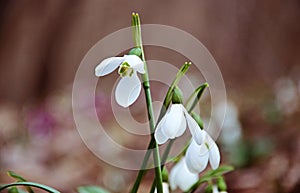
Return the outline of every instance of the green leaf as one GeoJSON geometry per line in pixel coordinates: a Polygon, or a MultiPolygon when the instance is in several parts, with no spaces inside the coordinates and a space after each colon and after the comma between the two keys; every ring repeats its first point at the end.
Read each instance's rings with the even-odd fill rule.
{"type": "Polygon", "coordinates": [[[200,99],[206,87],[210,86],[209,85],[208,83],[205,83],[203,84],[196,89],[195,90],[190,96],[187,101],[185,106],[188,112],[191,112],[194,108],[200,99]]]}
{"type": "Polygon", "coordinates": [[[224,166],[221,166],[215,170],[209,170],[203,177],[205,176],[210,177],[217,177],[222,175],[226,173],[234,170],[234,167],[232,166],[226,165],[222,165],[224,166]]]}
{"type": "Polygon", "coordinates": [[[110,193],[110,192],[100,187],[96,186],[80,186],[82,187],[78,187],[77,190],[79,193],[110,193]]]}
{"type": "Polygon", "coordinates": [[[24,178],[12,171],[8,171],[7,174],[9,176],[17,180],[18,181],[25,182],[26,180],[24,178]]]}
{"type": "Polygon", "coordinates": [[[11,193],[27,193],[27,191],[20,189],[16,188],[18,187],[13,187],[11,188],[10,188],[8,192],[11,193]]]}
{"type": "Polygon", "coordinates": [[[35,187],[46,191],[50,193],[60,193],[60,192],[48,186],[42,184],[31,182],[14,182],[16,183],[5,184],[0,186],[0,192],[5,189],[10,187],[17,186],[24,186],[35,187]]]}
{"type": "MultiPolygon", "coordinates": [[[[169,106],[172,100],[173,92],[174,89],[178,84],[181,79],[185,74],[188,70],[191,65],[191,62],[185,62],[183,66],[180,69],[176,75],[175,78],[172,83],[168,90],[164,100],[162,110],[159,117],[162,118],[162,117],[165,113],[169,106]]],[[[158,121],[159,122],[160,118],[158,121]]]]}
{"type": "Polygon", "coordinates": [[[202,183],[211,181],[213,179],[221,176],[226,173],[234,170],[234,167],[228,165],[225,165],[221,166],[215,170],[210,170],[205,174],[201,177],[200,178],[188,191],[185,192],[189,193],[192,192],[198,188],[202,183]]]}
{"type": "Polygon", "coordinates": [[[223,177],[221,175],[218,179],[217,177],[217,185],[219,190],[222,191],[226,191],[227,189],[227,185],[223,177]]]}
{"type": "MultiPolygon", "coordinates": [[[[8,171],[7,174],[9,176],[15,179],[19,182],[25,182],[28,181],[21,176],[12,171],[8,171]]],[[[32,187],[28,186],[26,188],[29,193],[34,193],[34,191],[30,188],[32,187]]]]}
{"type": "Polygon", "coordinates": [[[204,129],[204,125],[202,120],[199,114],[195,113],[196,112],[191,112],[191,115],[197,123],[201,129],[204,129]]]}
{"type": "Polygon", "coordinates": [[[8,192],[9,193],[19,193],[18,189],[16,188],[18,187],[13,187],[9,189],[8,192]]]}
{"type": "Polygon", "coordinates": [[[183,95],[181,89],[177,86],[175,86],[173,90],[172,99],[172,104],[182,104],[183,99],[183,95]]]}

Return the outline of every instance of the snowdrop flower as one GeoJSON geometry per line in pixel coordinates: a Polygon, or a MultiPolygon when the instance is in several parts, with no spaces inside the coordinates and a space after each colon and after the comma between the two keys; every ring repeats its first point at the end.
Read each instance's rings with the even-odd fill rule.
{"type": "Polygon", "coordinates": [[[292,79],[287,77],[285,78],[281,78],[275,82],[275,89],[276,103],[283,112],[288,115],[294,113],[297,109],[298,111],[298,102],[297,89],[296,85],[292,79]]]}
{"type": "Polygon", "coordinates": [[[163,144],[169,139],[173,139],[182,135],[185,131],[187,126],[188,126],[192,135],[194,139],[198,144],[202,144],[204,137],[204,131],[200,129],[200,128],[196,121],[190,115],[182,104],[171,104],[171,105],[164,117],[161,120],[158,124],[155,133],[155,138],[157,143],[159,144],[163,144]]]}
{"type": "Polygon", "coordinates": [[[118,104],[124,107],[128,107],[136,101],[139,96],[141,89],[141,83],[138,77],[136,72],[145,73],[144,64],[142,60],[138,56],[134,55],[125,55],[122,57],[111,57],[104,60],[95,68],[95,75],[99,77],[104,76],[112,72],[119,67],[118,73],[122,77],[118,84],[116,88],[115,95],[116,100],[118,104]]]}
{"type": "MultiPolygon", "coordinates": [[[[168,183],[164,182],[162,183],[163,189],[163,193],[169,193],[169,187],[168,183]]],[[[154,193],[157,193],[157,189],[155,189],[154,193]]]]}
{"type": "Polygon", "coordinates": [[[216,108],[215,115],[215,119],[218,125],[222,127],[222,131],[220,137],[221,142],[228,146],[236,144],[241,138],[242,136],[242,129],[238,114],[239,114],[237,105],[232,101],[228,101],[226,102],[222,102],[218,103],[216,108]],[[224,121],[223,118],[223,112],[225,108],[226,110],[226,115],[224,121]]]}
{"type": "Polygon", "coordinates": [[[220,160],[220,154],[218,146],[216,144],[206,131],[202,131],[205,132],[205,135],[203,144],[199,145],[193,139],[187,150],[186,157],[186,163],[189,170],[194,173],[199,173],[203,171],[206,167],[209,160],[212,169],[216,170],[219,166],[220,160]]]}
{"type": "Polygon", "coordinates": [[[186,191],[199,180],[199,178],[198,174],[192,173],[191,173],[187,167],[185,159],[185,157],[183,157],[180,161],[180,162],[175,165],[172,169],[170,173],[169,180],[170,186],[172,190],[175,190],[178,186],[182,191],[186,191]]]}

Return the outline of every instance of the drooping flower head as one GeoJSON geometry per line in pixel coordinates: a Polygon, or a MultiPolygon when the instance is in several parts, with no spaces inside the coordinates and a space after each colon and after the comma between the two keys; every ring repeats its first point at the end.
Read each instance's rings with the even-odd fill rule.
{"type": "Polygon", "coordinates": [[[134,55],[125,55],[122,57],[111,57],[104,60],[95,68],[95,75],[99,77],[104,76],[111,73],[119,67],[118,72],[120,74],[121,78],[116,88],[115,94],[115,98],[118,104],[124,107],[128,107],[136,101],[139,96],[141,89],[141,83],[137,75],[137,72],[144,74],[145,73],[144,64],[142,60],[138,56],[134,55]]]}
{"type": "Polygon", "coordinates": [[[182,135],[183,135],[187,127],[187,125],[194,139],[198,144],[202,144],[204,137],[203,132],[200,128],[198,124],[196,122],[190,115],[182,104],[172,104],[168,110],[166,114],[161,120],[159,123],[155,132],[155,138],[158,144],[163,144],[169,139],[173,139],[182,135]]]}
{"type": "Polygon", "coordinates": [[[209,135],[206,131],[202,131],[205,133],[204,136],[204,140],[202,144],[200,145],[197,143],[192,139],[192,141],[187,150],[186,155],[186,163],[189,170],[194,173],[199,173],[203,171],[207,166],[209,160],[212,169],[216,169],[219,167],[220,159],[220,154],[219,149],[215,142],[209,135]]]}
{"type": "Polygon", "coordinates": [[[172,103],[169,108],[165,115],[158,124],[154,135],[157,143],[159,144],[163,144],[169,139],[173,139],[182,135],[183,135],[188,125],[188,127],[194,139],[198,144],[202,144],[204,138],[204,134],[195,120],[190,115],[182,104],[182,94],[178,87],[174,88],[174,93],[172,99],[172,103]]]}

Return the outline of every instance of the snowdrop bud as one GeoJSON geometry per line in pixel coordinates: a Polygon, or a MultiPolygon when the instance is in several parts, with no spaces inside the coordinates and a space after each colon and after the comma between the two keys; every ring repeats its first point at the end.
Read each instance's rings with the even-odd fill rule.
{"type": "Polygon", "coordinates": [[[221,177],[217,179],[217,185],[219,190],[222,191],[226,191],[227,187],[226,183],[223,177],[221,177]]]}
{"type": "Polygon", "coordinates": [[[205,188],[205,193],[213,193],[213,187],[211,184],[209,185],[205,188]]]}
{"type": "Polygon", "coordinates": [[[204,126],[203,127],[203,122],[199,114],[192,112],[191,115],[197,123],[202,130],[203,130],[204,126]]]}
{"type": "Polygon", "coordinates": [[[175,104],[181,104],[183,99],[183,95],[181,90],[176,86],[173,91],[172,99],[172,103],[175,104]]]}
{"type": "Polygon", "coordinates": [[[142,50],[139,48],[134,48],[130,50],[128,54],[131,55],[135,55],[139,57],[140,57],[142,53],[142,50]]]}
{"type": "Polygon", "coordinates": [[[162,171],[162,178],[163,182],[168,182],[168,179],[169,175],[168,170],[164,167],[162,171]]]}

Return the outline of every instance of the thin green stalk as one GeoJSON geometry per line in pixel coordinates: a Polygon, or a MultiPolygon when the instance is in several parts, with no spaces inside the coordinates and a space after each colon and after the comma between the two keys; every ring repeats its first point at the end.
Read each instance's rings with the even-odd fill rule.
{"type": "MultiPolygon", "coordinates": [[[[142,43],[141,32],[140,19],[138,13],[134,14],[133,12],[133,18],[132,18],[134,30],[133,32],[134,36],[135,45],[141,49],[142,53],[141,55],[144,62],[144,66],[145,72],[142,76],[143,86],[145,93],[147,107],[149,123],[151,133],[151,137],[153,140],[154,136],[155,126],[154,114],[151,95],[149,77],[146,62],[142,43]]],[[[160,165],[161,165],[159,152],[158,145],[154,139],[153,160],[154,158],[155,170],[155,174],[157,182],[157,192],[159,193],[163,193],[162,182],[162,177],[160,165]]],[[[142,179],[137,179],[140,180],[142,179]]]]}
{"type": "MultiPolygon", "coordinates": [[[[148,75],[146,63],[145,64],[145,68],[146,74],[142,75],[144,90],[145,88],[146,102],[147,100],[148,114],[150,123],[150,127],[152,135],[151,136],[151,140],[148,146],[148,149],[145,156],[135,182],[131,191],[131,193],[135,193],[138,189],[143,176],[147,171],[146,167],[152,150],[154,147],[154,161],[155,166],[159,166],[160,164],[158,161],[159,156],[158,151],[158,147],[156,142],[154,138],[155,124],[153,115],[152,102],[151,97],[149,80],[148,75]]],[[[163,106],[161,109],[157,123],[158,123],[165,114],[167,109],[171,102],[172,93],[174,88],[180,80],[190,67],[191,63],[185,63],[181,68],[177,74],[173,82],[170,87],[164,100],[163,106]]],[[[140,26],[140,22],[139,18],[137,14],[133,13],[132,21],[133,31],[133,38],[135,42],[135,46],[140,48],[142,52],[142,58],[145,63],[145,57],[142,44],[140,26]]],[[[161,172],[160,167],[156,167],[156,174],[161,172]]],[[[161,179],[158,181],[162,183],[161,179]]],[[[159,177],[162,178],[160,173],[159,177]]]]}
{"type": "Polygon", "coordinates": [[[139,171],[134,184],[132,188],[131,193],[136,193],[138,189],[141,182],[142,178],[144,175],[147,169],[146,168],[148,164],[149,159],[151,154],[152,148],[153,150],[155,140],[152,137],[151,140],[148,146],[148,149],[144,157],[141,168],[139,171]]]}
{"type": "MultiPolygon", "coordinates": [[[[162,162],[161,169],[162,170],[163,170],[165,163],[166,162],[172,146],[175,140],[173,139],[171,139],[166,148],[163,154],[161,162],[162,162]]],[[[156,180],[154,180],[151,187],[150,192],[151,193],[153,193],[155,190],[156,184],[156,180]]]]}

